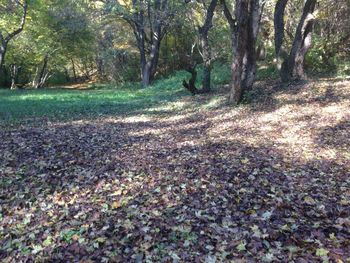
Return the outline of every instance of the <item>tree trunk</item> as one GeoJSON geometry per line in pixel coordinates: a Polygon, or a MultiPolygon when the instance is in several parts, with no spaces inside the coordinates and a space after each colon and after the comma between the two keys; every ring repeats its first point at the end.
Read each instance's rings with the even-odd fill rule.
{"type": "Polygon", "coordinates": [[[72,64],[72,68],[73,72],[74,82],[77,82],[77,77],[76,72],[75,63],[73,59],[71,59],[72,64]]]}
{"type": "Polygon", "coordinates": [[[146,63],[142,68],[142,74],[141,72],[142,78],[142,87],[146,87],[150,85],[151,81],[151,68],[149,63],[146,63]]]}
{"type": "Polygon", "coordinates": [[[278,0],[275,7],[274,17],[275,39],[275,51],[277,59],[277,67],[280,73],[280,77],[283,82],[287,82],[289,79],[288,59],[288,55],[287,51],[283,48],[284,36],[284,17],[285,11],[288,1],[289,0],[278,0]]]}
{"type": "Polygon", "coordinates": [[[151,14],[151,6],[149,1],[147,7],[147,12],[145,12],[145,2],[136,0],[132,0],[132,4],[135,9],[140,11],[135,12],[132,17],[125,17],[126,20],[132,28],[137,41],[137,46],[140,53],[140,60],[141,82],[142,86],[145,87],[149,86],[154,79],[157,69],[159,57],[159,53],[161,41],[164,35],[164,28],[166,24],[164,20],[167,18],[166,11],[168,4],[168,0],[155,0],[153,6],[154,10],[151,14]],[[147,38],[146,32],[149,32],[149,37],[147,38]],[[146,49],[148,45],[149,49],[146,49]]]}
{"type": "Polygon", "coordinates": [[[232,42],[236,42],[236,48],[232,65],[231,67],[232,75],[231,89],[229,98],[229,102],[236,105],[241,101],[243,93],[242,81],[243,67],[243,63],[244,57],[246,53],[246,47],[248,39],[248,27],[249,23],[248,18],[249,13],[248,10],[249,9],[248,0],[236,0],[236,8],[237,30],[236,39],[232,39],[232,42]]]}
{"type": "Polygon", "coordinates": [[[212,27],[213,26],[212,22],[214,14],[215,9],[217,5],[218,0],[212,0],[207,10],[205,21],[203,25],[203,26],[198,29],[200,44],[202,51],[202,58],[204,63],[203,65],[204,69],[203,69],[202,92],[205,93],[210,92],[211,88],[211,71],[212,67],[211,63],[212,63],[211,51],[209,43],[209,39],[208,37],[209,31],[212,27]]]}
{"type": "Polygon", "coordinates": [[[244,64],[243,85],[245,91],[252,89],[256,74],[257,69],[256,60],[257,62],[257,57],[256,44],[259,31],[262,12],[264,7],[264,3],[260,3],[260,0],[250,0],[249,17],[248,26],[247,31],[248,29],[248,34],[246,46],[246,54],[244,64]]]}
{"type": "Polygon", "coordinates": [[[6,43],[1,43],[0,48],[0,75],[2,72],[2,68],[4,64],[5,58],[7,47],[6,43]]]}
{"type": "Polygon", "coordinates": [[[289,55],[283,47],[284,37],[284,18],[285,10],[288,0],[278,0],[275,7],[274,19],[275,35],[275,48],[278,64],[278,68],[280,71],[280,77],[283,82],[287,82],[293,79],[301,79],[305,77],[304,68],[304,62],[305,56],[311,45],[312,34],[314,19],[313,13],[317,2],[317,0],[306,0],[303,10],[294,38],[290,53],[289,55]]]}
{"type": "Polygon", "coordinates": [[[5,58],[7,47],[7,45],[1,34],[0,35],[0,76],[1,78],[2,70],[3,65],[4,67],[5,58]]]}
{"type": "Polygon", "coordinates": [[[195,94],[204,93],[197,89],[195,85],[197,77],[196,64],[192,65],[191,65],[186,68],[186,72],[187,70],[190,74],[191,72],[191,77],[188,83],[184,80],[183,81],[183,86],[193,94],[191,95],[197,95],[195,94]]]}
{"type": "Polygon", "coordinates": [[[305,77],[304,70],[304,59],[307,52],[311,46],[312,33],[314,20],[313,12],[314,12],[317,0],[307,0],[305,4],[303,9],[303,13],[296,31],[292,47],[291,52],[289,56],[289,74],[293,77],[297,79],[301,79],[305,77]]]}
{"type": "Polygon", "coordinates": [[[153,38],[150,55],[149,58],[150,68],[150,82],[152,82],[154,80],[157,70],[159,60],[159,56],[161,40],[161,36],[160,27],[157,31],[159,32],[153,32],[153,38]]]}
{"type": "Polygon", "coordinates": [[[42,67],[39,73],[38,69],[39,68],[37,68],[35,76],[33,80],[33,88],[37,89],[42,88],[44,87],[49,77],[49,73],[47,71],[47,67],[49,55],[47,53],[44,58],[42,67]]]}
{"type": "Polygon", "coordinates": [[[39,74],[38,82],[39,84],[37,88],[43,88],[45,84],[47,72],[46,72],[48,61],[48,54],[46,54],[44,58],[43,65],[41,70],[39,74]]]}
{"type": "Polygon", "coordinates": [[[10,89],[13,90],[17,88],[16,81],[17,83],[18,69],[17,65],[13,64],[8,68],[10,68],[11,84],[11,85],[10,89]]]}
{"type": "Polygon", "coordinates": [[[211,86],[211,59],[212,61],[211,55],[211,51],[209,45],[208,34],[208,30],[210,29],[205,29],[202,33],[200,29],[199,32],[200,30],[199,36],[200,34],[200,43],[202,50],[203,68],[202,91],[205,93],[210,92],[211,86]]]}

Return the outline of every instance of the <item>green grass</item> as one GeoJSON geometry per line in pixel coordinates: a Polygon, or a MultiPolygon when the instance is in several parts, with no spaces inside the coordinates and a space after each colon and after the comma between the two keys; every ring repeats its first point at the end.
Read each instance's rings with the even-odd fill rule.
{"type": "Polygon", "coordinates": [[[84,115],[84,117],[91,117],[105,115],[119,114],[138,111],[144,111],[152,107],[174,101],[183,96],[189,95],[182,86],[182,79],[187,78],[186,72],[179,72],[166,79],[157,81],[153,86],[142,90],[138,84],[126,84],[120,87],[111,85],[93,85],[85,90],[77,90],[57,88],[38,90],[0,90],[0,122],[11,123],[21,122],[25,120],[33,121],[37,118],[41,118],[46,117],[50,119],[74,119],[84,115]]]}
{"type": "MultiPolygon", "coordinates": [[[[101,84],[94,84],[83,90],[58,88],[54,88],[35,90],[14,90],[0,89],[0,124],[20,124],[26,122],[34,122],[44,118],[50,120],[64,120],[92,118],[102,116],[132,113],[154,114],[165,113],[169,111],[180,111],[188,107],[199,107],[194,104],[180,107],[170,104],[177,101],[182,97],[187,96],[192,96],[182,87],[182,81],[189,78],[189,73],[180,71],[167,78],[158,80],[150,87],[143,89],[136,83],[124,83],[123,85],[101,84]]],[[[231,78],[231,72],[229,64],[216,64],[213,69],[212,74],[212,82],[214,87],[218,85],[229,83],[231,78]]],[[[264,79],[277,76],[274,67],[259,67],[257,75],[257,79],[264,79]]],[[[214,95],[208,104],[203,107],[210,107],[219,103],[217,98],[214,95]]],[[[198,66],[197,88],[201,85],[202,68],[198,66]]]]}

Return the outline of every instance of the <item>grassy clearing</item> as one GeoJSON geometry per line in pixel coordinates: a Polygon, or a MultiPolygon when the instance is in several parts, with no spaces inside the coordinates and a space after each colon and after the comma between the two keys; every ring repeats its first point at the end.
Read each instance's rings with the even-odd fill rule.
{"type": "Polygon", "coordinates": [[[146,89],[142,89],[137,85],[132,86],[129,84],[119,87],[114,85],[91,85],[82,90],[74,90],[66,88],[57,88],[41,90],[17,90],[13,91],[7,90],[0,90],[0,120],[9,123],[15,123],[30,119],[46,117],[52,119],[75,119],[83,116],[87,118],[100,115],[117,114],[144,110],[156,105],[176,100],[182,96],[189,94],[181,87],[181,80],[187,76],[185,72],[179,72],[168,79],[156,82],[153,86],[146,89]]]}
{"type": "MultiPolygon", "coordinates": [[[[146,90],[138,90],[135,95],[129,91],[95,87],[86,91],[65,91],[57,96],[70,105],[94,105],[95,96],[109,100],[122,100],[115,94],[120,94],[135,106],[124,105],[123,109],[142,110],[128,115],[107,115],[89,119],[87,114],[74,121],[43,121],[0,130],[0,262],[74,262],[78,261],[105,262],[261,262],[347,262],[350,258],[349,236],[350,200],[349,111],[350,104],[349,81],[326,79],[317,81],[304,82],[282,87],[273,82],[256,84],[250,103],[235,108],[224,105],[227,90],[218,91],[213,94],[192,97],[169,81],[168,90],[156,85],[146,90]],[[152,103],[152,107],[145,109],[146,103],[152,103]]],[[[55,91],[44,93],[33,91],[38,101],[54,101],[55,91]]],[[[50,114],[56,118],[54,108],[50,114]]],[[[64,108],[67,114],[73,111],[64,108]]]]}

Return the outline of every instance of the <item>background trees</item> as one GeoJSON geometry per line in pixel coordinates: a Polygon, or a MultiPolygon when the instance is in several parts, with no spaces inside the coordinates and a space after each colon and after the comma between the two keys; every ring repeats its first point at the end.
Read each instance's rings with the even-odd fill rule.
{"type": "Polygon", "coordinates": [[[208,92],[212,86],[231,81],[231,102],[238,103],[251,88],[255,79],[261,75],[273,77],[278,67],[282,81],[304,78],[306,74],[334,73],[340,70],[345,73],[349,70],[350,10],[348,1],[310,0],[305,1],[299,0],[186,0],[182,1],[168,0],[113,0],[76,1],[38,0],[27,2],[18,0],[1,0],[0,11],[2,15],[0,19],[0,63],[3,67],[0,77],[0,87],[28,87],[39,88],[44,86],[86,81],[141,82],[144,87],[150,85],[154,79],[166,76],[178,70],[185,70],[192,66],[196,76],[192,75],[193,87],[201,83],[202,91],[208,92]],[[222,80],[211,79],[211,71],[218,67],[222,72],[222,80]]]}
{"type": "Polygon", "coordinates": [[[2,19],[0,25],[0,73],[1,75],[1,70],[5,60],[5,56],[7,51],[7,47],[10,41],[16,36],[23,31],[24,26],[26,21],[28,5],[26,0],[22,1],[18,0],[6,0],[0,2],[0,12],[2,19]]]}

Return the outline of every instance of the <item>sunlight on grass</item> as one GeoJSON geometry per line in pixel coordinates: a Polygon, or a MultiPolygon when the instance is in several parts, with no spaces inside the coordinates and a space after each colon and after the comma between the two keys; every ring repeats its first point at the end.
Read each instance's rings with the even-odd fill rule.
{"type": "Polygon", "coordinates": [[[93,117],[95,116],[121,114],[128,113],[135,111],[148,111],[149,108],[179,99],[180,97],[189,94],[182,88],[180,79],[184,78],[184,73],[181,72],[168,79],[159,81],[152,86],[146,89],[140,89],[136,83],[134,88],[127,84],[126,87],[120,87],[104,86],[100,89],[95,88],[74,90],[65,88],[65,89],[25,90],[17,90],[13,91],[7,90],[0,90],[0,121],[14,123],[29,119],[46,117],[52,119],[79,119],[81,115],[93,117]]]}

